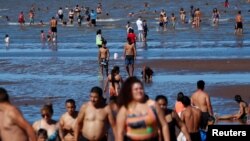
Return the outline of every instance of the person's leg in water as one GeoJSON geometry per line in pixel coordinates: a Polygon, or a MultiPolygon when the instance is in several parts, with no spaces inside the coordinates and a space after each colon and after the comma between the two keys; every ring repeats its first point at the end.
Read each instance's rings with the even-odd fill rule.
{"type": "Polygon", "coordinates": [[[106,73],[107,78],[109,74],[108,71],[108,65],[107,63],[105,67],[106,73]]]}
{"type": "Polygon", "coordinates": [[[126,70],[128,74],[128,76],[130,76],[130,72],[129,65],[126,65],[126,70]]]}
{"type": "Polygon", "coordinates": [[[131,75],[129,76],[133,76],[134,70],[134,64],[131,64],[131,75]]]}

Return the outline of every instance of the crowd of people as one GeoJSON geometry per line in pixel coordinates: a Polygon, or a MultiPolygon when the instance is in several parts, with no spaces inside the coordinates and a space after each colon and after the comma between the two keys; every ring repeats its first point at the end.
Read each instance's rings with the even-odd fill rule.
{"type": "Polygon", "coordinates": [[[206,134],[209,125],[213,125],[218,120],[232,119],[235,120],[246,120],[250,110],[247,103],[242,99],[240,95],[235,95],[235,100],[239,105],[239,111],[237,114],[220,116],[214,114],[209,95],[205,91],[205,83],[202,79],[197,82],[197,90],[190,96],[185,95],[181,92],[177,94],[175,105],[173,109],[168,107],[168,98],[163,95],[158,95],[153,99],[149,98],[144,89],[143,82],[136,77],[129,77],[123,82],[119,75],[119,68],[116,67],[114,72],[107,78],[107,82],[111,83],[112,91],[109,99],[105,99],[103,95],[103,89],[97,86],[91,88],[88,101],[82,104],[78,112],[75,99],[66,99],[65,104],[66,112],[60,117],[59,121],[53,120],[53,108],[52,104],[46,104],[40,109],[41,119],[31,124],[24,118],[22,112],[10,102],[9,95],[6,89],[0,87],[0,139],[3,141],[15,140],[22,141],[94,141],[175,141],[206,141],[206,134]],[[113,88],[121,83],[120,89],[113,88]],[[180,130],[175,130],[177,126],[180,130]]]}

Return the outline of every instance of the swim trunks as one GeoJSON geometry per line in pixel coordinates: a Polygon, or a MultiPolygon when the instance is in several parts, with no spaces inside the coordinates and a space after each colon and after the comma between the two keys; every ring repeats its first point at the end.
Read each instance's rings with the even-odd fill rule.
{"type": "Polygon", "coordinates": [[[100,64],[101,66],[108,67],[108,60],[106,59],[101,59],[100,64]]]}
{"type": "Polygon", "coordinates": [[[201,120],[200,127],[202,129],[206,129],[208,121],[208,119],[210,115],[208,112],[202,112],[201,116],[201,120]]]}
{"type": "Polygon", "coordinates": [[[189,133],[190,135],[191,140],[194,141],[201,141],[201,137],[200,132],[197,132],[193,133],[189,133]]]}
{"type": "Polygon", "coordinates": [[[126,65],[133,65],[134,63],[134,55],[126,55],[125,62],[126,65]]]}
{"type": "Polygon", "coordinates": [[[57,30],[57,27],[51,27],[51,32],[55,32],[56,34],[57,30]]]}
{"type": "Polygon", "coordinates": [[[242,22],[237,22],[237,29],[243,29],[243,25],[242,22]]]}

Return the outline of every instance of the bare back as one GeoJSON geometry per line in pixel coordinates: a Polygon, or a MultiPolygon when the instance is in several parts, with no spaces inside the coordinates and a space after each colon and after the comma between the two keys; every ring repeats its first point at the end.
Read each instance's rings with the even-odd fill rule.
{"type": "Polygon", "coordinates": [[[107,59],[108,57],[108,49],[107,48],[103,48],[103,47],[99,49],[100,57],[102,59],[107,59]]]}
{"type": "Polygon", "coordinates": [[[125,55],[135,55],[135,49],[134,44],[129,44],[127,43],[124,48],[125,52],[125,55]]]}
{"type": "Polygon", "coordinates": [[[192,105],[197,107],[203,112],[209,112],[209,105],[208,101],[211,101],[207,99],[210,99],[207,93],[206,93],[203,91],[199,90],[197,91],[193,94],[191,98],[192,104],[192,105]]]}
{"type": "Polygon", "coordinates": [[[29,141],[29,137],[28,136],[24,130],[23,127],[18,126],[14,118],[17,117],[22,117],[21,112],[19,110],[12,106],[6,106],[4,111],[0,111],[1,115],[0,125],[1,141],[29,141]]]}
{"type": "Polygon", "coordinates": [[[90,102],[85,105],[86,107],[84,113],[83,123],[83,127],[81,131],[83,136],[89,140],[98,140],[104,137],[106,133],[106,129],[105,128],[108,122],[108,108],[107,106],[102,108],[95,108],[90,102]],[[93,132],[93,129],[95,129],[95,132],[93,132]]]}
{"type": "Polygon", "coordinates": [[[237,23],[238,22],[242,22],[242,16],[239,14],[238,14],[235,19],[237,23]]]}
{"type": "Polygon", "coordinates": [[[201,111],[199,109],[189,106],[182,112],[181,117],[182,121],[184,122],[187,128],[189,133],[195,133],[199,131],[200,124],[201,120],[201,111]]]}

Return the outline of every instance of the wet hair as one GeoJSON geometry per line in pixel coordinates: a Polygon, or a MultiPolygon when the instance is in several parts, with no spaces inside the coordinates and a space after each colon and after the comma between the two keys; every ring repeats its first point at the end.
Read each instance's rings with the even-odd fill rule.
{"type": "Polygon", "coordinates": [[[170,14],[173,16],[174,16],[174,13],[170,14]]]}
{"type": "Polygon", "coordinates": [[[134,33],[134,31],[131,27],[129,30],[129,33],[134,33]]]}
{"type": "Polygon", "coordinates": [[[130,38],[127,38],[127,41],[131,46],[132,42],[130,38]]]}
{"type": "Polygon", "coordinates": [[[181,101],[185,108],[186,107],[191,105],[191,101],[189,97],[188,96],[184,96],[182,99],[182,101],[181,101]]]}
{"type": "Polygon", "coordinates": [[[197,88],[203,90],[204,90],[205,82],[203,80],[199,80],[197,83],[197,88]]]}
{"type": "Polygon", "coordinates": [[[69,103],[73,105],[75,105],[75,100],[73,99],[67,99],[65,102],[65,104],[69,103]]]}
{"type": "Polygon", "coordinates": [[[53,108],[53,106],[50,102],[49,104],[45,104],[41,109],[40,112],[42,113],[44,111],[50,114],[51,115],[53,115],[53,111],[54,113],[53,108]]]}
{"type": "Polygon", "coordinates": [[[40,128],[42,129],[39,129],[37,133],[37,137],[41,136],[41,135],[47,139],[48,137],[47,130],[40,128]]]}
{"type": "Polygon", "coordinates": [[[144,97],[146,102],[148,99],[149,101],[149,97],[146,93],[144,97]]]}
{"type": "Polygon", "coordinates": [[[143,22],[146,22],[146,20],[143,20],[143,22]]]}
{"type": "Polygon", "coordinates": [[[241,14],[241,11],[238,11],[238,14],[241,14]]]}
{"type": "Polygon", "coordinates": [[[104,45],[108,44],[107,43],[107,40],[103,40],[102,43],[104,45]]]}
{"type": "Polygon", "coordinates": [[[101,88],[97,86],[93,87],[92,88],[90,91],[92,93],[94,93],[99,94],[97,95],[101,98],[103,98],[103,92],[102,88],[101,88]]]}
{"type": "Polygon", "coordinates": [[[5,37],[9,37],[8,33],[7,35],[6,33],[5,37]]]}
{"type": "Polygon", "coordinates": [[[98,34],[102,34],[102,33],[101,29],[98,29],[96,33],[98,36],[98,34]]]}
{"type": "Polygon", "coordinates": [[[111,96],[109,99],[110,102],[115,102],[116,104],[117,100],[117,96],[111,96]]]}
{"type": "Polygon", "coordinates": [[[7,90],[3,89],[5,88],[0,88],[0,103],[5,102],[9,102],[9,96],[7,90]]]}
{"type": "Polygon", "coordinates": [[[192,5],[189,7],[192,9],[195,7],[192,5]]]}
{"type": "Polygon", "coordinates": [[[123,84],[120,90],[118,97],[118,104],[120,107],[125,106],[127,109],[129,104],[133,99],[132,92],[132,88],[135,83],[139,83],[143,88],[143,83],[136,77],[129,77],[123,84]]]}
{"type": "Polygon", "coordinates": [[[43,29],[42,31],[41,29],[41,33],[44,33],[43,29]]]}
{"type": "Polygon", "coordinates": [[[53,19],[55,19],[54,15],[52,18],[53,19]]]}
{"type": "Polygon", "coordinates": [[[177,95],[177,101],[182,101],[182,100],[184,96],[185,95],[181,92],[180,91],[177,95]]]}
{"type": "Polygon", "coordinates": [[[114,66],[111,72],[111,82],[113,87],[115,87],[115,74],[118,73],[119,73],[120,69],[118,66],[114,66]]]}
{"type": "Polygon", "coordinates": [[[240,95],[235,95],[235,97],[234,97],[236,102],[238,102],[238,103],[242,102],[242,99],[240,95]]]}
{"type": "Polygon", "coordinates": [[[157,95],[155,99],[155,101],[163,100],[167,101],[165,102],[168,103],[168,100],[166,96],[162,95],[157,95]]]}

